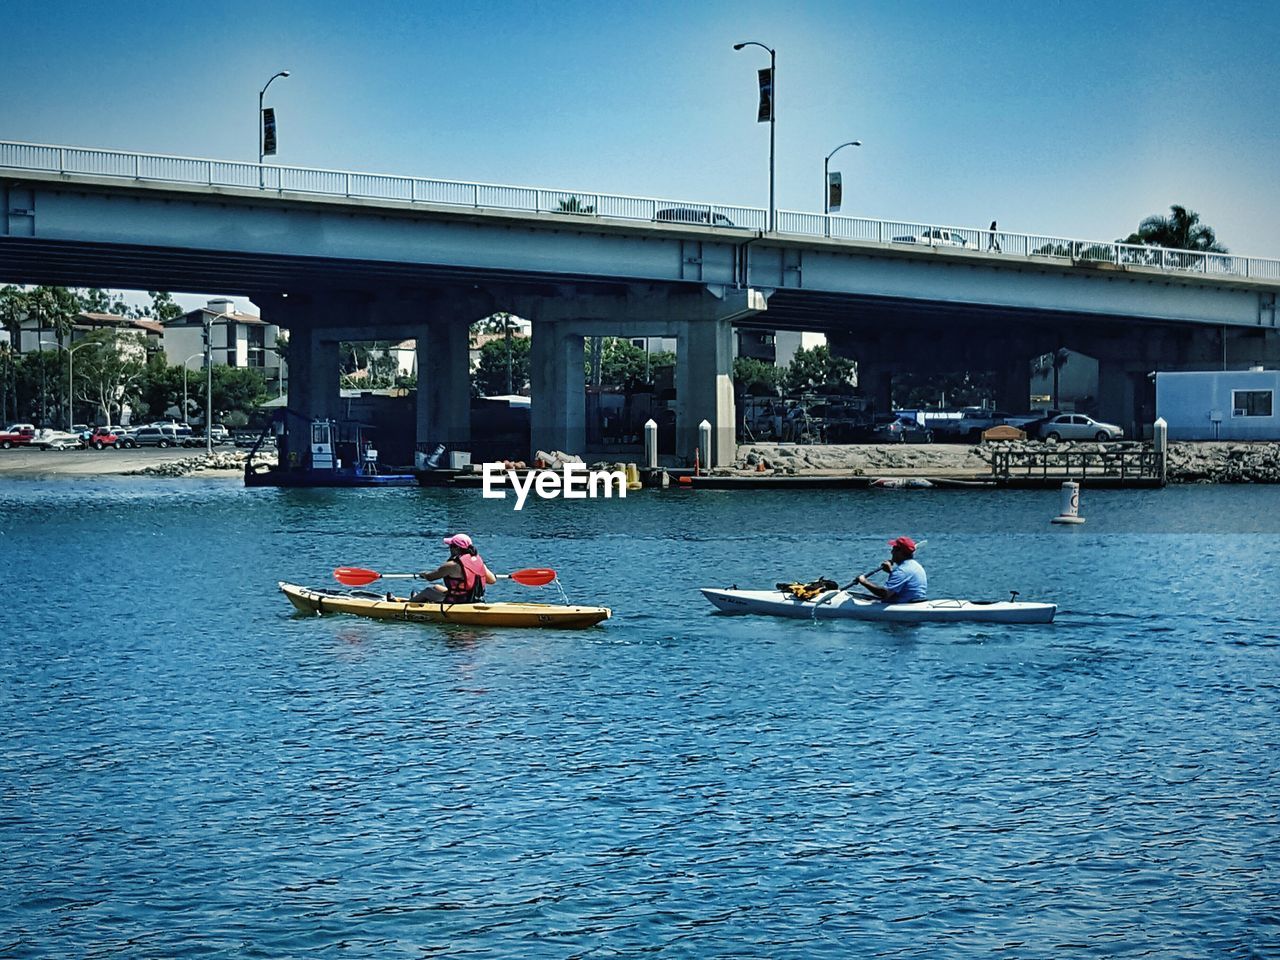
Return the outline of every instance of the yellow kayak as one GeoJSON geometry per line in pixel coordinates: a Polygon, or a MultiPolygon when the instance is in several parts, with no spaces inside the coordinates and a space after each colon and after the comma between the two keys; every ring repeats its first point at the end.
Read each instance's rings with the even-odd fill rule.
{"type": "Polygon", "coordinates": [[[612,610],[604,607],[570,606],[515,602],[441,604],[437,603],[414,603],[402,598],[358,590],[348,591],[310,588],[279,581],[279,587],[298,611],[314,614],[345,613],[373,619],[483,626],[575,629],[593,626],[609,618],[612,610]]]}

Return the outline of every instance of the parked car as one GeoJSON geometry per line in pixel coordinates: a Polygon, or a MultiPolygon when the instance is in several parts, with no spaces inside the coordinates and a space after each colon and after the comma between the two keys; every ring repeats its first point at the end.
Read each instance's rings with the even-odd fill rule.
{"type": "Polygon", "coordinates": [[[45,450],[59,450],[78,449],[83,446],[83,442],[77,433],[55,430],[46,428],[38,432],[31,444],[45,450]]]}
{"type": "Polygon", "coordinates": [[[1117,425],[1100,422],[1082,414],[1062,414],[1048,420],[1040,426],[1040,437],[1048,441],[1071,440],[1085,440],[1108,441],[1122,438],[1124,434],[1123,429],[1117,425]]]}
{"type": "Polygon", "coordinates": [[[97,450],[102,450],[109,447],[113,449],[121,449],[136,446],[125,428],[116,426],[101,426],[93,428],[84,445],[97,450]]]}
{"type": "Polygon", "coordinates": [[[930,228],[922,233],[898,236],[892,238],[893,243],[905,243],[920,244],[932,246],[952,246],[964,248],[969,246],[967,240],[959,234],[946,228],[930,228]]]}
{"type": "Polygon", "coordinates": [[[692,208],[668,208],[657,210],[654,220],[662,222],[675,222],[710,225],[720,227],[731,227],[736,226],[731,219],[721,214],[692,208]]]}
{"type": "Polygon", "coordinates": [[[21,445],[30,445],[35,438],[36,430],[33,424],[13,424],[0,432],[0,448],[7,449],[21,445]]]}
{"type": "Polygon", "coordinates": [[[899,417],[877,424],[872,431],[871,442],[882,443],[933,443],[933,432],[919,424],[916,420],[903,417],[899,417]]]}
{"type": "Polygon", "coordinates": [[[185,437],[180,436],[179,431],[171,426],[159,426],[149,425],[140,428],[132,434],[132,439],[137,446],[155,446],[161,448],[193,445],[189,434],[185,437]]]}

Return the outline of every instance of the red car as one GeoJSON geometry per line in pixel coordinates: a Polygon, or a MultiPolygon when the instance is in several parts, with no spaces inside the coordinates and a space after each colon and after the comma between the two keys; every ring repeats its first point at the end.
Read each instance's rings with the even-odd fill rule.
{"type": "Polygon", "coordinates": [[[121,428],[109,426],[100,426],[95,428],[85,444],[99,450],[109,447],[120,449],[137,446],[136,442],[121,428]]]}
{"type": "Polygon", "coordinates": [[[35,436],[35,427],[30,424],[15,424],[0,432],[0,448],[7,449],[19,445],[31,445],[35,436]]]}

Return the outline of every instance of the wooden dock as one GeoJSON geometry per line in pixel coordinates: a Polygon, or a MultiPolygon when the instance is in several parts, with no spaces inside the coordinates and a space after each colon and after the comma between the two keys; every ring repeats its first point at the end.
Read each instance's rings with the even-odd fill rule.
{"type": "Polygon", "coordinates": [[[1009,487],[1053,487],[1067,481],[1087,482],[1091,487],[1160,487],[1165,484],[1164,459],[1153,447],[1145,444],[1119,445],[1097,449],[1058,448],[1054,445],[1045,444],[1042,448],[1000,450],[992,452],[991,475],[997,485],[1009,487]]]}

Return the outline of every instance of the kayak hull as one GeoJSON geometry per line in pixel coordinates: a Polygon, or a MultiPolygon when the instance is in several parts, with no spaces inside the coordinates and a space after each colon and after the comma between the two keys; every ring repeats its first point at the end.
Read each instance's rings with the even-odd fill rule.
{"type": "Polygon", "coordinates": [[[909,623],[940,622],[1051,623],[1056,613],[1056,604],[1006,601],[984,602],[944,599],[901,604],[886,603],[846,593],[828,594],[826,602],[796,600],[778,590],[760,591],[702,588],[703,595],[722,612],[733,614],[749,614],[806,619],[849,619],[871,621],[909,623]]]}
{"type": "Polygon", "coordinates": [[[449,605],[437,603],[412,603],[403,598],[386,599],[385,595],[362,591],[318,590],[280,581],[279,587],[296,609],[302,613],[315,614],[345,613],[372,619],[478,626],[565,629],[579,629],[593,626],[609,618],[612,610],[602,607],[549,605],[533,603],[462,603],[449,605]]]}

